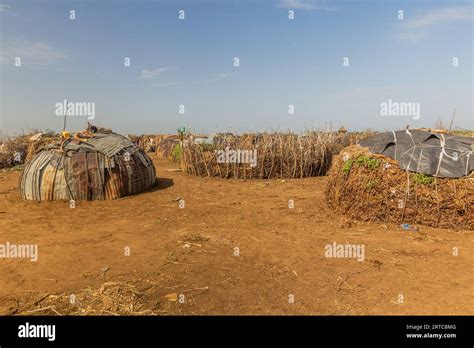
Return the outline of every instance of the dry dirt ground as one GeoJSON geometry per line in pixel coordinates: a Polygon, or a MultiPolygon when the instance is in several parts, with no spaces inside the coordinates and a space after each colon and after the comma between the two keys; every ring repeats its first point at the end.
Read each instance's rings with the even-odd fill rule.
{"type": "Polygon", "coordinates": [[[474,233],[423,227],[417,232],[404,231],[393,225],[360,222],[350,227],[326,206],[324,196],[326,177],[292,180],[241,181],[193,177],[184,173],[166,171],[177,164],[153,157],[159,178],[157,187],[141,194],[113,201],[78,202],[75,209],[71,209],[68,202],[22,202],[17,188],[19,173],[14,171],[0,171],[0,243],[38,244],[39,260],[0,258],[0,314],[75,314],[244,315],[288,315],[441,314],[474,315],[474,233]],[[347,258],[326,258],[324,245],[334,243],[364,244],[365,258],[363,262],[347,258]],[[294,199],[294,209],[287,208],[289,199],[294,199]],[[179,198],[184,199],[184,208],[179,207],[179,198]],[[458,248],[459,256],[453,256],[453,248],[458,248]]]}

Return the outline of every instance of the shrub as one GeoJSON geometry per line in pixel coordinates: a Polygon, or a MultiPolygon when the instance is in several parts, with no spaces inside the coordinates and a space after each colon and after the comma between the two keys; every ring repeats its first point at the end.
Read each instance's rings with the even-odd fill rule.
{"type": "Polygon", "coordinates": [[[344,164],[342,170],[345,175],[348,175],[349,174],[352,167],[353,161],[354,160],[347,160],[344,164]]]}
{"type": "Polygon", "coordinates": [[[173,161],[178,162],[181,160],[182,151],[181,144],[177,144],[173,147],[171,155],[173,161]]]}
{"type": "Polygon", "coordinates": [[[367,190],[370,190],[376,187],[377,183],[377,181],[375,180],[369,180],[366,185],[367,190]]]}
{"type": "Polygon", "coordinates": [[[422,185],[431,185],[433,182],[433,177],[430,176],[423,173],[414,173],[412,176],[412,178],[415,184],[422,185]]]}
{"type": "Polygon", "coordinates": [[[375,158],[371,158],[366,156],[360,156],[355,160],[357,164],[362,165],[367,168],[370,169],[375,169],[380,166],[380,162],[379,160],[375,158]]]}

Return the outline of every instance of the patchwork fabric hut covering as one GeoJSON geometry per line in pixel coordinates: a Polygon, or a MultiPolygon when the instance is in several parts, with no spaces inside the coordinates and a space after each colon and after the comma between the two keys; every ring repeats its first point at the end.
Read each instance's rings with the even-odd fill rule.
{"type": "Polygon", "coordinates": [[[110,132],[105,133],[95,133],[83,141],[72,138],[49,145],[32,159],[26,166],[20,178],[20,190],[23,198],[29,200],[107,200],[135,194],[152,187],[155,182],[155,168],[150,158],[136,145],[124,136],[110,132]]]}
{"type": "Polygon", "coordinates": [[[398,161],[400,168],[414,172],[422,173],[436,177],[447,178],[459,178],[469,175],[474,169],[474,138],[471,137],[429,132],[421,130],[407,130],[400,131],[386,132],[358,142],[361,146],[369,148],[370,151],[377,154],[382,154],[398,161]]]}

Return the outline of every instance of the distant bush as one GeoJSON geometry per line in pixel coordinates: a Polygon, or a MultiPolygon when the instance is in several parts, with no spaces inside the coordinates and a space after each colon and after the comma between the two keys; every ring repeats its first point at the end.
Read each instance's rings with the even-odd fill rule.
{"type": "Polygon", "coordinates": [[[171,155],[173,161],[178,162],[181,160],[182,153],[182,149],[181,144],[177,144],[173,147],[171,155]]]}

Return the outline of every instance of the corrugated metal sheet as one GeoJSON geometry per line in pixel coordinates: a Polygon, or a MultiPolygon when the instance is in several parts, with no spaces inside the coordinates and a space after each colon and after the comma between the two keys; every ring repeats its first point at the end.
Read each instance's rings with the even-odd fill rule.
{"type": "Polygon", "coordinates": [[[70,176],[72,179],[72,185],[74,185],[74,189],[76,196],[76,200],[88,200],[88,186],[89,180],[87,170],[87,158],[86,153],[76,153],[71,157],[71,161],[72,171],[70,176]]]}
{"type": "MultiPolygon", "coordinates": [[[[98,153],[86,153],[86,163],[88,179],[88,200],[100,200],[104,199],[102,175],[101,175],[98,163],[98,153]]],[[[103,171],[103,167],[101,170],[103,171]]]]}
{"type": "MultiPolygon", "coordinates": [[[[77,140],[71,139],[64,147],[64,151],[83,152],[98,152],[110,157],[127,152],[134,155],[140,148],[132,142],[128,138],[116,133],[96,133],[91,138],[87,138],[86,141],[80,142],[77,140]]],[[[46,149],[60,149],[60,143],[55,143],[47,146],[46,149]]]]}
{"type": "Polygon", "coordinates": [[[51,165],[59,169],[63,169],[63,161],[64,153],[60,152],[54,152],[51,159],[51,165]]]}
{"type": "Polygon", "coordinates": [[[30,199],[41,200],[41,192],[40,188],[42,175],[42,170],[48,163],[52,155],[52,151],[45,151],[38,154],[34,159],[34,163],[28,166],[29,170],[27,171],[25,175],[22,175],[22,182],[23,184],[19,185],[22,190],[22,196],[26,199],[30,199]]]}
{"type": "Polygon", "coordinates": [[[134,144],[127,138],[121,135],[113,133],[108,134],[97,134],[92,138],[88,139],[88,144],[94,146],[95,150],[109,157],[116,155],[119,153],[123,153],[128,151],[130,154],[134,153],[138,151],[138,147],[134,144]]]}
{"type": "Polygon", "coordinates": [[[40,194],[41,200],[51,200],[53,199],[55,183],[55,179],[57,171],[57,168],[56,168],[50,164],[48,164],[43,171],[41,179],[40,194]]]}
{"type": "Polygon", "coordinates": [[[64,172],[64,170],[58,169],[54,183],[53,194],[53,200],[68,200],[72,199],[69,190],[67,186],[66,178],[64,172]]]}

